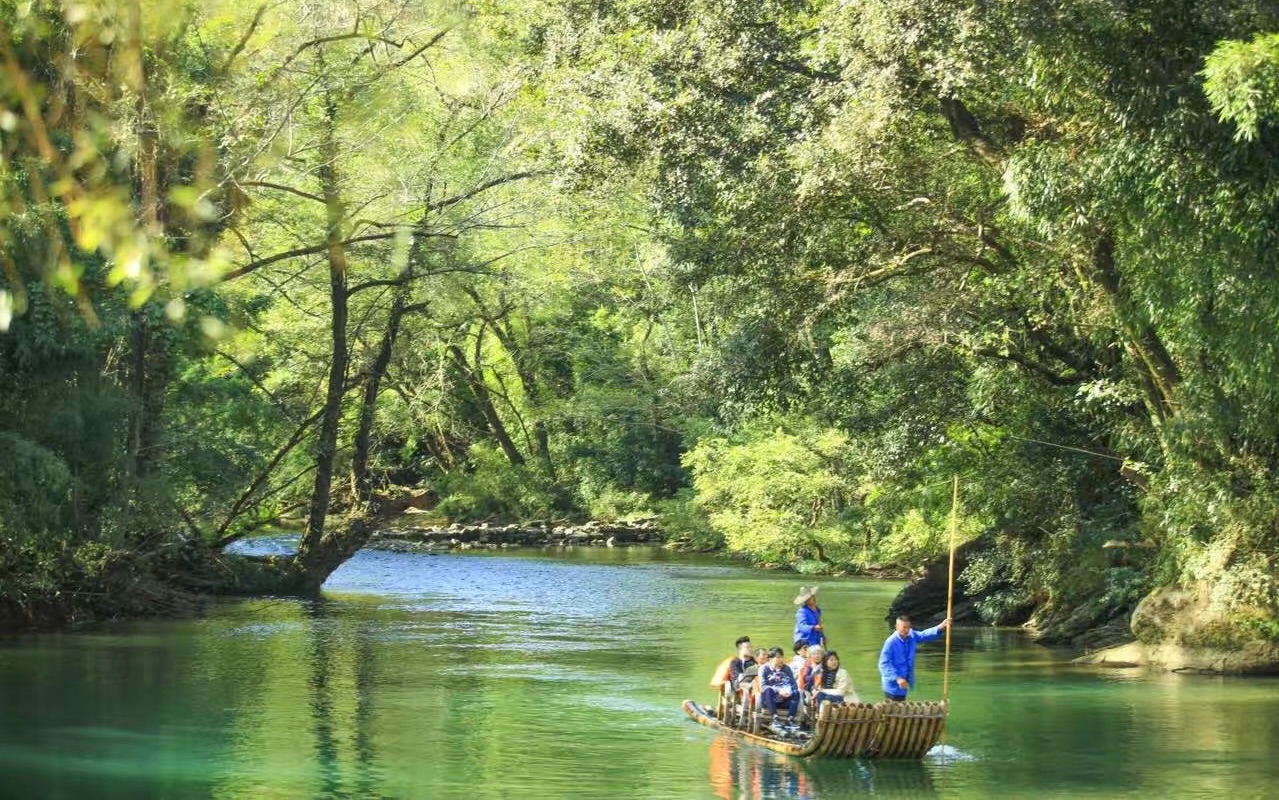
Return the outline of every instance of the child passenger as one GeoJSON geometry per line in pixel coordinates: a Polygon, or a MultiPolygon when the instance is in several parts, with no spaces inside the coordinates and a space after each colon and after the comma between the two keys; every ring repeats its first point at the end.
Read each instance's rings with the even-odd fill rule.
{"type": "Polygon", "coordinates": [[[789,664],[793,674],[798,678],[800,671],[807,661],[809,648],[809,643],[805,640],[799,639],[794,642],[794,655],[789,664]]]}
{"type": "Polygon", "coordinates": [[[779,647],[773,647],[769,652],[770,661],[760,670],[760,679],[762,688],[760,701],[763,708],[776,717],[775,725],[790,725],[797,712],[800,701],[799,689],[794,675],[789,666],[784,663],[784,651],[779,647]],[[784,705],[786,712],[785,716],[779,716],[779,704],[784,705]]]}

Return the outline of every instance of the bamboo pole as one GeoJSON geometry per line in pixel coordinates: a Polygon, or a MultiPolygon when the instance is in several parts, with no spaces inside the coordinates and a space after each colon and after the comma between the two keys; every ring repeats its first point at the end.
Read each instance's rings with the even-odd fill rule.
{"type": "MultiPolygon", "coordinates": [[[[950,523],[949,540],[949,559],[947,605],[946,618],[951,621],[946,628],[943,676],[943,703],[946,708],[946,714],[949,715],[949,669],[950,661],[953,602],[954,576],[957,526],[959,479],[957,473],[953,478],[952,507],[950,523]]],[[[945,744],[946,736],[946,730],[943,726],[940,743],[945,744]]]]}

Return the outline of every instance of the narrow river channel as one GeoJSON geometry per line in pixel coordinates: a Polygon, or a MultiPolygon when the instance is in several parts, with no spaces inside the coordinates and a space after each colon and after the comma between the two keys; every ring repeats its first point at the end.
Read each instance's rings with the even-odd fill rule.
{"type": "MultiPolygon", "coordinates": [[[[198,619],[133,623],[76,632],[0,639],[0,797],[417,798],[591,797],[682,798],[905,796],[1040,797],[1263,797],[1279,792],[1279,682],[1101,671],[1071,666],[1065,655],[1030,643],[1018,630],[960,629],[953,643],[951,741],[963,758],[917,763],[801,762],[745,746],[690,722],[679,708],[684,698],[709,699],[708,677],[739,634],[784,647],[791,631],[797,576],[755,571],[730,562],[637,548],[435,556],[364,551],[333,575],[321,600],[259,599],[216,604],[198,619]]],[[[829,635],[860,692],[877,696],[876,654],[888,630],[882,616],[899,583],[831,578],[820,589],[829,635]]],[[[918,698],[941,696],[941,641],[921,648],[918,698]]]]}

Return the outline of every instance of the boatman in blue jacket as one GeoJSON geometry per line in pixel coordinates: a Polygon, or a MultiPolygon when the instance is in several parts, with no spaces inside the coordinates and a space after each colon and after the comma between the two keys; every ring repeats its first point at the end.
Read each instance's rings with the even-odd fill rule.
{"type": "Polygon", "coordinates": [[[903,615],[896,618],[895,629],[884,642],[879,659],[879,667],[885,699],[891,701],[904,701],[910,688],[914,686],[914,667],[917,644],[938,638],[951,622],[949,617],[937,626],[921,631],[913,631],[910,617],[903,615]]]}
{"type": "Polygon", "coordinates": [[[817,585],[807,589],[801,585],[800,592],[793,602],[799,607],[796,613],[796,620],[792,640],[796,642],[802,640],[810,645],[823,645],[826,639],[821,622],[821,610],[816,601],[817,585]]]}

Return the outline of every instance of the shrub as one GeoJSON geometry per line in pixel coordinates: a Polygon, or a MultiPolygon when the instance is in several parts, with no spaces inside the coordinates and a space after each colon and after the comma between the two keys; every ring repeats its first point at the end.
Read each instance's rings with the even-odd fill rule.
{"type": "Polygon", "coordinates": [[[480,443],[469,448],[470,469],[448,474],[442,479],[441,494],[444,498],[436,508],[437,513],[455,520],[467,521],[491,518],[518,520],[551,516],[562,509],[553,481],[533,467],[512,465],[496,446],[480,443]]]}

